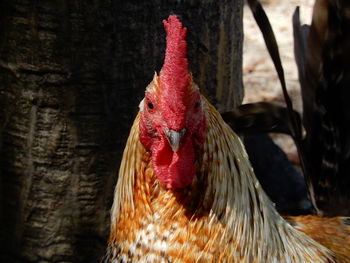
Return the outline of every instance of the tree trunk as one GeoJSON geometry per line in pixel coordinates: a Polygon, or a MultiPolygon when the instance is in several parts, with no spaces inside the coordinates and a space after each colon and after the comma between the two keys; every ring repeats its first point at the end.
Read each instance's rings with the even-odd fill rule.
{"type": "Polygon", "coordinates": [[[241,69],[242,41],[242,0],[198,1],[117,1],[105,0],[95,1],[13,0],[0,2],[0,108],[1,112],[0,141],[0,189],[1,237],[2,245],[1,262],[98,262],[104,252],[109,229],[109,210],[111,206],[120,158],[130,127],[147,84],[151,81],[155,70],[159,71],[164,57],[165,37],[161,21],[172,13],[178,14],[188,29],[188,57],[195,80],[204,94],[221,110],[229,110],[241,103],[243,95],[241,69]]]}

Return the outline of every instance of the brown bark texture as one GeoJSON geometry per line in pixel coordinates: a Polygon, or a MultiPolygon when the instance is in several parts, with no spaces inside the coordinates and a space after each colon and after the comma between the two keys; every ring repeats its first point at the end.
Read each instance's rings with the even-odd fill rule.
{"type": "Polygon", "coordinates": [[[0,217],[1,262],[98,262],[104,253],[109,229],[109,214],[122,151],[145,88],[152,79],[154,72],[160,70],[164,56],[165,38],[162,22],[170,14],[178,14],[188,29],[188,54],[191,71],[202,92],[222,111],[231,109],[241,103],[243,95],[241,67],[242,43],[242,10],[243,0],[165,1],[59,0],[0,0],[0,217]]]}

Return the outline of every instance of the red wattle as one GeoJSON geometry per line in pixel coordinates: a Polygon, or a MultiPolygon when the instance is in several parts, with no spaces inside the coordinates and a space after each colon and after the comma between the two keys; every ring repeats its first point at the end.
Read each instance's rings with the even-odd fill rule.
{"type": "Polygon", "coordinates": [[[187,135],[182,142],[180,148],[177,152],[173,152],[170,147],[167,140],[164,136],[157,142],[153,144],[151,149],[152,153],[152,162],[154,171],[160,183],[165,186],[169,189],[174,188],[183,188],[189,186],[192,182],[195,175],[195,167],[194,162],[195,156],[193,146],[191,141],[190,136],[187,135]]]}

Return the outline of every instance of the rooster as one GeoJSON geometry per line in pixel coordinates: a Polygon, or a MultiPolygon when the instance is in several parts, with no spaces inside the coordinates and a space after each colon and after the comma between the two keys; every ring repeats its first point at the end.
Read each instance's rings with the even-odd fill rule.
{"type": "MultiPolygon", "coordinates": [[[[171,15],[167,20],[163,21],[167,35],[165,61],[159,75],[155,74],[151,83],[147,86],[144,98],[139,105],[140,110],[132,126],[123,156],[111,214],[111,228],[105,262],[279,262],[350,262],[342,257],[344,253],[349,255],[350,234],[348,226],[343,228],[343,250],[332,251],[327,248],[327,240],[317,239],[317,234],[309,238],[307,230],[300,231],[292,226],[298,220],[289,217],[290,224],[277,213],[274,206],[262,189],[254,174],[243,146],[239,138],[225,122],[212,105],[201,95],[188,70],[185,36],[186,30],[175,15],[171,15]]],[[[321,229],[319,233],[323,237],[328,234],[321,229]]]]}

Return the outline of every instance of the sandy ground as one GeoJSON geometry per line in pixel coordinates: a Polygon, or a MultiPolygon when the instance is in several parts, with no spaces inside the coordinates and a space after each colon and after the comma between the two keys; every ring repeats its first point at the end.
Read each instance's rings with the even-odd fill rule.
{"type": "MultiPolygon", "coordinates": [[[[245,94],[244,103],[262,101],[272,101],[280,104],[284,104],[282,90],[277,75],[270,57],[268,53],[262,36],[248,6],[249,5],[245,5],[244,10],[244,32],[243,63],[243,75],[245,90],[245,94]]],[[[312,15],[313,0],[267,0],[261,1],[275,33],[278,44],[285,75],[288,91],[292,99],[294,108],[301,113],[302,105],[299,86],[297,69],[294,58],[293,42],[292,16],[296,7],[300,5],[300,14],[302,23],[310,24],[312,15]]],[[[287,135],[279,135],[271,134],[277,144],[285,151],[292,161],[296,155],[296,150],[293,142],[287,135]]]]}

